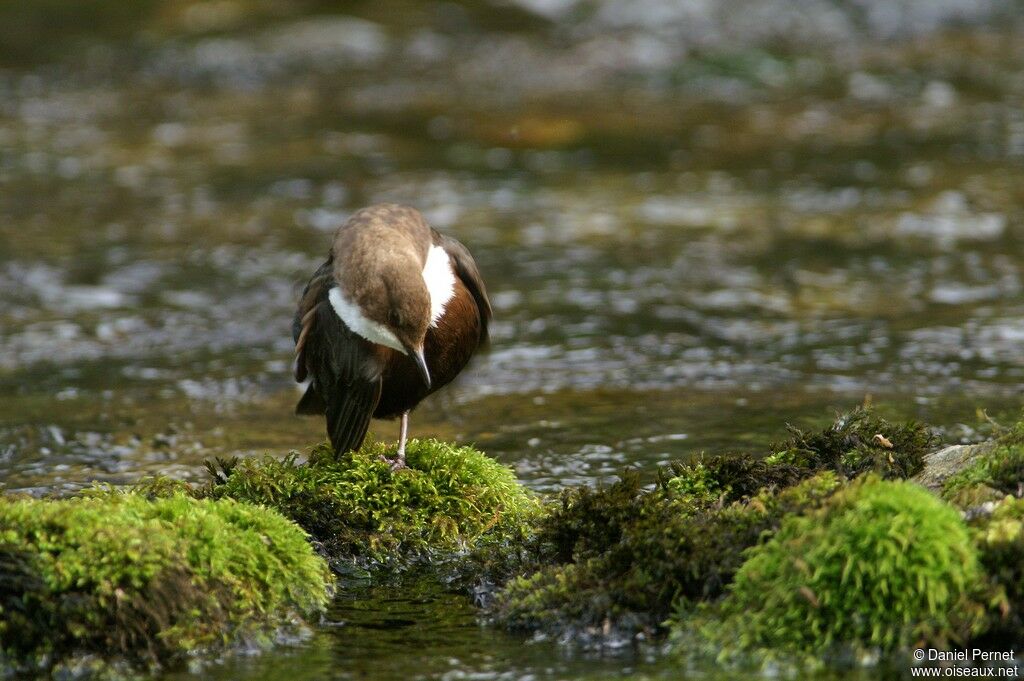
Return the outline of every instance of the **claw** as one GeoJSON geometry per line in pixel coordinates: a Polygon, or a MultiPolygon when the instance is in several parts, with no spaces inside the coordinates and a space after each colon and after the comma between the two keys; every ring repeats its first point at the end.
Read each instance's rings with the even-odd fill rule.
{"type": "Polygon", "coordinates": [[[407,468],[403,452],[398,452],[394,458],[391,458],[385,455],[380,455],[380,460],[388,464],[393,472],[395,471],[407,468]]]}

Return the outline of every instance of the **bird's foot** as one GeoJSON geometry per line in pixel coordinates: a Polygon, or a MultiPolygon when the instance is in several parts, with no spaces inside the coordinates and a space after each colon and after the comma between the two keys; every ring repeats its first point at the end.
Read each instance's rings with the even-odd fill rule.
{"type": "Polygon", "coordinates": [[[405,460],[404,452],[398,452],[394,458],[391,458],[385,455],[381,455],[381,460],[389,464],[392,471],[395,471],[407,468],[405,460]]]}

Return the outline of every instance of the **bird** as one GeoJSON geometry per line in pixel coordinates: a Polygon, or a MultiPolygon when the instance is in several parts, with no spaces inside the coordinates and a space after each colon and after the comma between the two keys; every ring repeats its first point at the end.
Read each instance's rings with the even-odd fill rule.
{"type": "Polygon", "coordinates": [[[296,414],[325,416],[328,437],[336,455],[360,449],[372,419],[401,419],[399,443],[395,457],[388,459],[394,469],[404,468],[410,412],[426,397],[452,381],[463,370],[475,352],[487,343],[492,311],[483,279],[470,251],[458,241],[431,228],[419,210],[398,204],[377,204],[357,210],[336,231],[328,257],[310,278],[299,300],[292,327],[295,350],[295,381],[308,384],[296,407],[296,414]]]}

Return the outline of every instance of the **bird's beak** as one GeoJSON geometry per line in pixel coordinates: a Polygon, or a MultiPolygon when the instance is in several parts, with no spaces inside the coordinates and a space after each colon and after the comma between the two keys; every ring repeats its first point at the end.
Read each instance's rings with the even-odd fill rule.
{"type": "Polygon", "coordinates": [[[418,348],[406,348],[407,354],[412,358],[416,365],[417,369],[427,388],[429,389],[431,385],[431,379],[424,354],[424,350],[422,346],[418,348]]]}

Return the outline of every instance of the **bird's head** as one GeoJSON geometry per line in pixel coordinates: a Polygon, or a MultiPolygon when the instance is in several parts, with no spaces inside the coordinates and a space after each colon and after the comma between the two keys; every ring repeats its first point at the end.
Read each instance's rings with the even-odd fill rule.
{"type": "Polygon", "coordinates": [[[357,212],[336,232],[332,253],[335,263],[335,278],[344,290],[346,298],[355,302],[368,320],[382,331],[380,342],[408,355],[414,362],[425,384],[430,387],[430,377],[424,357],[424,343],[431,320],[431,299],[422,273],[431,244],[431,232],[423,216],[411,208],[389,204],[367,207],[357,212]]]}
{"type": "Polygon", "coordinates": [[[428,388],[431,382],[424,354],[424,343],[431,319],[431,303],[429,293],[419,272],[404,270],[378,279],[377,290],[365,296],[363,309],[371,320],[381,325],[393,335],[401,347],[400,351],[409,356],[416,365],[418,372],[428,388]]]}

